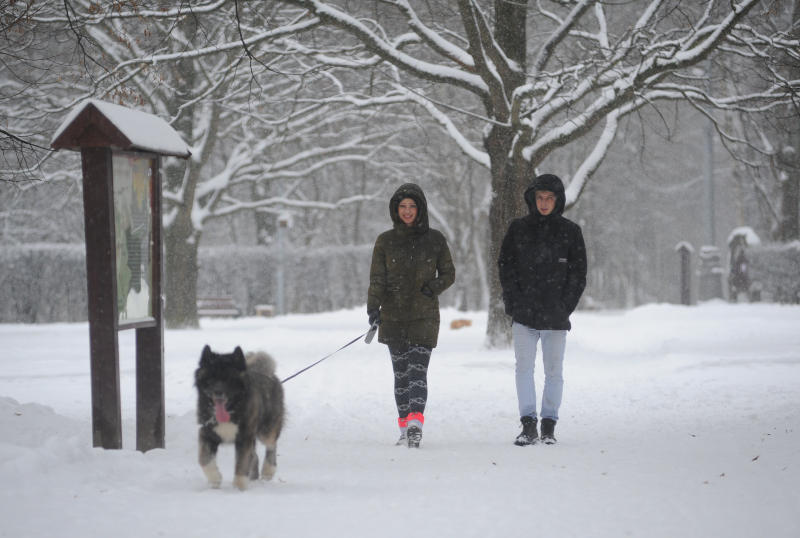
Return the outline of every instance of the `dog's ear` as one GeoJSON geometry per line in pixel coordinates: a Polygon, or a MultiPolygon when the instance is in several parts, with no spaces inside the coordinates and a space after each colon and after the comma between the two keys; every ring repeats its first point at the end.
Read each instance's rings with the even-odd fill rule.
{"type": "Polygon", "coordinates": [[[211,361],[213,357],[213,353],[208,345],[205,345],[201,353],[201,356],[198,367],[195,372],[195,385],[199,387],[202,378],[207,370],[210,366],[211,361]]]}
{"type": "Polygon", "coordinates": [[[233,352],[233,360],[234,364],[238,369],[242,370],[246,370],[246,362],[244,354],[241,347],[237,346],[233,352]]]}
{"type": "Polygon", "coordinates": [[[210,348],[209,345],[205,345],[202,351],[200,361],[200,367],[207,367],[213,356],[213,353],[210,348]]]}

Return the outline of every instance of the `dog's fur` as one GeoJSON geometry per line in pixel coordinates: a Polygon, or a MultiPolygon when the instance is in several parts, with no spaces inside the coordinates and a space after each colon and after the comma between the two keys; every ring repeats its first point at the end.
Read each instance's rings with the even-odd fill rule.
{"type": "Polygon", "coordinates": [[[267,447],[260,478],[267,480],[273,478],[277,463],[276,445],[284,422],[284,402],[281,382],[275,375],[275,363],[269,355],[263,352],[244,354],[238,345],[231,354],[213,353],[207,344],[203,349],[194,380],[198,391],[197,417],[199,425],[199,463],[212,487],[218,488],[223,478],[216,463],[216,453],[220,443],[235,443],[235,468],[234,485],[241,490],[247,489],[248,479],[257,479],[259,475],[256,447],[256,437],[267,447]]]}

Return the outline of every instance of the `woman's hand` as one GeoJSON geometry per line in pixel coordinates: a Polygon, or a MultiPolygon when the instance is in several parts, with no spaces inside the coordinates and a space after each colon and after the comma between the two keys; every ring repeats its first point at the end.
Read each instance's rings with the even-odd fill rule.
{"type": "Polygon", "coordinates": [[[380,313],[379,309],[368,310],[368,321],[370,326],[377,325],[381,324],[380,323],[380,313]]]}

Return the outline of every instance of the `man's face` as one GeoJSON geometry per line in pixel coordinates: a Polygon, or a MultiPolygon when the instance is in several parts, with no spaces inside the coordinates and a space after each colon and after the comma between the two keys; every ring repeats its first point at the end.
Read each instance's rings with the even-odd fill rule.
{"type": "Polygon", "coordinates": [[[556,203],[556,197],[554,193],[550,191],[536,191],[535,196],[536,204],[538,212],[542,215],[549,215],[554,210],[556,203]]]}

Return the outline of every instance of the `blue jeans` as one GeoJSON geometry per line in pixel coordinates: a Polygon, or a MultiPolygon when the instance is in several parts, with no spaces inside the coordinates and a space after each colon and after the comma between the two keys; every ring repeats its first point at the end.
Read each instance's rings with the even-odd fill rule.
{"type": "Polygon", "coordinates": [[[558,411],[561,404],[563,389],[563,363],[565,351],[566,336],[567,330],[536,330],[515,322],[512,326],[512,331],[516,363],[515,377],[520,417],[529,416],[537,418],[537,405],[536,390],[534,380],[534,371],[537,348],[537,342],[541,339],[545,378],[541,409],[541,418],[548,418],[558,421],[558,411]]]}

